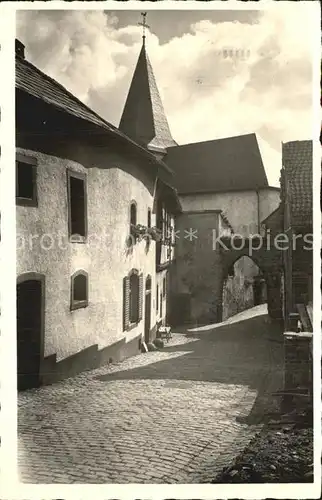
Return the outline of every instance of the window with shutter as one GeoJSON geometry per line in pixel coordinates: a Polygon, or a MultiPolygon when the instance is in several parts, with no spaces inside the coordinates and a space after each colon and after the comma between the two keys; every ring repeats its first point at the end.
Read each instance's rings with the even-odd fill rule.
{"type": "Polygon", "coordinates": [[[129,276],[126,276],[123,280],[123,329],[124,331],[128,329],[130,321],[130,280],[129,276]]]}
{"type": "Polygon", "coordinates": [[[129,297],[130,320],[130,323],[134,324],[138,323],[139,319],[139,276],[137,270],[132,270],[130,274],[129,297]]]}
{"type": "Polygon", "coordinates": [[[139,295],[138,314],[138,319],[139,321],[142,320],[143,314],[143,274],[141,273],[139,277],[139,295]]]}
{"type": "Polygon", "coordinates": [[[137,269],[132,269],[127,277],[123,279],[123,325],[124,330],[134,327],[142,319],[143,299],[143,274],[139,275],[137,269]]]}

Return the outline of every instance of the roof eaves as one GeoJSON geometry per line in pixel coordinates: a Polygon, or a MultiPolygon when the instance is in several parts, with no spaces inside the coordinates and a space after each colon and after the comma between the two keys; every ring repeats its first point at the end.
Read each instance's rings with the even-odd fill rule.
{"type": "Polygon", "coordinates": [[[249,133],[247,134],[242,134],[242,135],[226,137],[222,138],[212,139],[204,141],[192,142],[180,145],[169,146],[168,150],[174,149],[178,147],[183,148],[191,146],[195,146],[204,144],[209,143],[225,141],[234,140],[240,139],[248,137],[254,137],[257,143],[256,133],[249,133]]]}
{"type": "MultiPolygon", "coordinates": [[[[269,187],[267,186],[261,186],[263,187],[254,188],[256,187],[244,188],[222,189],[218,190],[214,189],[210,190],[203,190],[203,189],[191,191],[181,191],[178,188],[178,192],[179,196],[185,196],[203,194],[217,194],[221,193],[238,192],[246,192],[251,191],[255,192],[266,189],[269,187]]],[[[279,190],[279,187],[275,189],[279,190]]]]}
{"type": "MultiPolygon", "coordinates": [[[[101,126],[99,123],[95,123],[83,117],[78,117],[79,119],[96,126],[101,127],[104,131],[109,133],[125,141],[133,146],[139,151],[145,155],[153,163],[158,165],[165,169],[169,173],[173,174],[173,172],[163,161],[159,160],[150,152],[145,148],[141,146],[134,141],[114,126],[105,120],[87,106],[64,87],[55,80],[47,75],[27,60],[23,60],[23,64],[27,64],[35,71],[48,80],[53,84],[59,88],[72,98],[77,103],[100,121],[101,121],[101,126]]],[[[42,99],[50,105],[69,114],[73,114],[65,107],[61,106],[45,99],[42,99]]],[[[26,93],[28,92],[24,89],[19,89],[26,93]]]]}

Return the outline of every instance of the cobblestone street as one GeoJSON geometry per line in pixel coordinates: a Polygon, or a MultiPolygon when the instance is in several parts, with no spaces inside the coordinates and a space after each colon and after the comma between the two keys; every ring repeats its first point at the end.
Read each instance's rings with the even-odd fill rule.
{"type": "Polygon", "coordinates": [[[221,468],[229,463],[248,443],[260,427],[263,414],[274,403],[269,393],[282,387],[282,344],[278,329],[267,317],[265,306],[259,306],[234,317],[224,323],[173,334],[173,338],[162,350],[136,356],[115,365],[106,366],[54,385],[19,393],[19,430],[18,445],[20,481],[42,483],[187,483],[210,482],[221,468]]]}

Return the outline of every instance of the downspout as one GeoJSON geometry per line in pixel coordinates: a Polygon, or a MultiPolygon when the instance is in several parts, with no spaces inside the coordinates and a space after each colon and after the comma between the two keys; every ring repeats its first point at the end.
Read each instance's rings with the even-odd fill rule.
{"type": "Polygon", "coordinates": [[[260,234],[260,195],[259,190],[256,190],[257,198],[257,223],[258,229],[257,227],[258,233],[259,236],[260,234]]]}

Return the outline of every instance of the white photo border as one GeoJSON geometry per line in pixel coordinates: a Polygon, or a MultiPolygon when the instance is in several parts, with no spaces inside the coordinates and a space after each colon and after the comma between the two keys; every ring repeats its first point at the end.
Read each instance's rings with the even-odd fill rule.
{"type": "Polygon", "coordinates": [[[117,498],[121,499],[146,498],[153,500],[172,498],[178,499],[195,498],[211,499],[216,498],[241,498],[245,499],[258,498],[320,498],[321,490],[321,274],[321,223],[320,200],[321,165],[321,146],[319,140],[321,117],[319,102],[320,96],[320,15],[319,2],[283,2],[265,1],[255,2],[227,1],[223,2],[213,1],[207,2],[166,0],[157,2],[142,2],[134,0],[123,2],[110,0],[103,2],[78,1],[68,2],[60,1],[40,2],[0,2],[0,56],[1,82],[0,105],[1,109],[0,138],[1,153],[0,160],[0,206],[1,212],[0,275],[1,341],[0,356],[0,396],[1,400],[0,427],[1,444],[0,453],[0,498],[23,499],[65,498],[72,499],[87,498],[108,499],[117,498]],[[284,4],[291,4],[291,8],[298,8],[299,4],[306,4],[306,8],[315,10],[317,26],[312,49],[314,64],[312,96],[314,104],[314,122],[312,126],[313,149],[314,153],[313,178],[314,192],[313,196],[314,220],[314,355],[314,484],[244,484],[232,485],[204,484],[180,485],[158,484],[119,485],[115,484],[97,485],[35,485],[18,482],[17,463],[17,402],[16,379],[16,293],[15,252],[16,248],[15,233],[15,118],[15,70],[14,65],[15,15],[17,10],[138,10],[255,10],[278,8],[284,4]]]}

